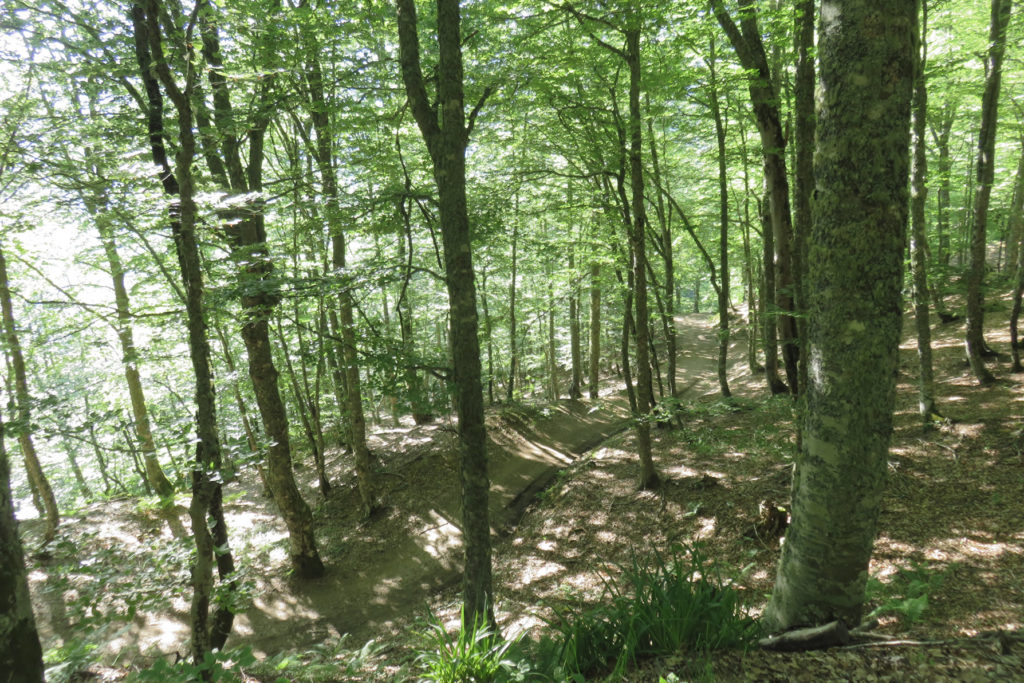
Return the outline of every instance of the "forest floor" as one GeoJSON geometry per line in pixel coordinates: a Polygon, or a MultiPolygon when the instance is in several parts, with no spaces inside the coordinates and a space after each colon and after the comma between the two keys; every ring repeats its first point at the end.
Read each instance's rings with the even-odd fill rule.
{"type": "MultiPolygon", "coordinates": [[[[680,316],[678,386],[684,390],[682,428],[654,430],[654,455],[664,482],[657,492],[638,492],[635,435],[627,426],[626,400],[610,380],[597,400],[497,406],[488,413],[493,499],[495,598],[499,623],[506,634],[537,633],[557,605],[597,602],[605,584],[635,554],[700,542],[706,555],[732,570],[755,615],[760,612],[773,585],[779,541],[755,531],[760,507],[788,503],[793,443],[792,406],[786,397],[767,398],[762,375],[751,375],[745,363],[745,338],[735,334],[729,374],[734,401],[720,401],[715,366],[717,336],[711,315],[680,316]]],[[[827,680],[1024,680],[1024,643],[1018,638],[1024,614],[1024,462],[1021,426],[1022,377],[1009,373],[1009,354],[990,363],[999,380],[993,387],[976,387],[962,354],[963,322],[933,326],[937,391],[941,410],[952,419],[929,432],[922,431],[916,409],[916,349],[911,318],[905,321],[889,482],[871,569],[870,609],[879,609],[877,633],[899,640],[809,653],[724,652],[698,664],[679,657],[646,662],[631,678],[651,682],[673,671],[681,679],[812,681],[827,680]]],[[[450,424],[378,428],[373,435],[383,508],[368,520],[360,519],[349,454],[328,454],[335,489],[324,502],[308,469],[301,472],[307,500],[316,502],[317,535],[329,574],[318,581],[301,582],[288,575],[284,529],[251,475],[226,486],[228,523],[252,605],[237,618],[230,646],[245,646],[279,664],[287,650],[295,660],[334,658],[335,670],[370,638],[378,644],[351,675],[317,680],[389,680],[409,671],[427,608],[446,624],[458,623],[460,550],[456,435],[450,424]]],[[[68,644],[101,614],[123,613],[124,623],[100,632],[109,665],[132,666],[159,652],[183,651],[187,645],[187,514],[167,518],[132,501],[97,503],[68,518],[59,544],[49,553],[29,557],[34,600],[45,648],[68,644]],[[104,581],[103,595],[82,606],[94,582],[104,581]]],[[[987,339],[996,349],[1009,349],[1006,302],[993,300],[987,339]]],[[[37,528],[26,522],[27,546],[38,547],[37,528]]]]}

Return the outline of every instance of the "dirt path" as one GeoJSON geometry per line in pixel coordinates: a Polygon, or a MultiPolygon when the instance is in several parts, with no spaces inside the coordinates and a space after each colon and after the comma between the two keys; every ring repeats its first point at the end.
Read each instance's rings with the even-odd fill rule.
{"type": "MultiPolygon", "coordinates": [[[[251,608],[237,617],[229,646],[250,645],[258,656],[307,647],[348,633],[355,644],[397,630],[437,592],[458,587],[461,575],[461,541],[456,436],[450,425],[378,429],[370,443],[379,460],[382,510],[367,521],[357,518],[359,506],[348,455],[336,453],[329,460],[332,481],[340,483],[326,502],[313,488],[312,476],[303,476],[307,501],[321,501],[317,513],[318,535],[328,574],[316,581],[296,581],[287,573],[284,528],[254,481],[233,482],[226,487],[228,523],[236,552],[248,567],[253,597],[251,608]]],[[[582,455],[628,427],[628,405],[621,386],[613,382],[603,386],[600,399],[566,400],[538,408],[498,407],[488,412],[492,528],[499,540],[515,529],[528,505],[565,468],[582,455]]],[[[716,332],[709,315],[680,316],[677,385],[686,399],[716,391],[716,332]]],[[[107,646],[109,653],[120,655],[179,651],[187,642],[187,591],[179,586],[170,611],[159,614],[142,613],[107,646]]],[[[171,526],[141,528],[133,506],[105,503],[78,520],[83,527],[109,527],[112,541],[144,551],[155,535],[180,535],[188,521],[185,514],[171,526]]],[[[39,623],[45,640],[66,636],[68,627],[42,610],[39,623]]],[[[45,604],[45,585],[38,581],[36,596],[45,604]]],[[[738,377],[747,371],[740,363],[731,372],[738,377]]],[[[734,359],[743,355],[739,348],[732,349],[734,359]]]]}

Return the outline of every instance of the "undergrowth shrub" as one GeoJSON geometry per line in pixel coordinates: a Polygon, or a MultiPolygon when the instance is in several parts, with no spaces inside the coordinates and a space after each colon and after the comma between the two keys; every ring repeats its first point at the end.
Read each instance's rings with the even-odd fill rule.
{"type": "Polygon", "coordinates": [[[896,614],[903,621],[911,625],[919,621],[929,606],[930,596],[941,589],[949,569],[940,571],[928,564],[911,561],[911,568],[899,568],[890,583],[884,583],[877,577],[869,577],[866,589],[866,599],[870,602],[877,602],[878,606],[868,615],[869,620],[887,614],[896,614]]]}
{"type": "Polygon", "coordinates": [[[683,651],[702,656],[715,649],[745,647],[759,635],[758,623],[746,615],[738,591],[724,579],[718,566],[705,560],[699,545],[684,547],[675,546],[666,557],[656,552],[650,560],[640,561],[634,553],[629,566],[622,568],[622,579],[616,582],[606,577],[603,604],[586,610],[570,609],[556,610],[557,618],[548,623],[556,635],[543,638],[538,646],[538,664],[557,678],[563,676],[574,681],[610,669],[610,675],[617,678],[641,659],[683,651]]]}
{"type": "Polygon", "coordinates": [[[460,628],[457,634],[451,635],[440,620],[431,613],[425,628],[420,634],[424,644],[416,660],[423,671],[425,680],[441,683],[485,683],[521,679],[521,669],[527,668],[524,662],[514,660],[511,656],[518,643],[518,639],[506,640],[496,633],[482,620],[478,619],[471,628],[460,628]]]}

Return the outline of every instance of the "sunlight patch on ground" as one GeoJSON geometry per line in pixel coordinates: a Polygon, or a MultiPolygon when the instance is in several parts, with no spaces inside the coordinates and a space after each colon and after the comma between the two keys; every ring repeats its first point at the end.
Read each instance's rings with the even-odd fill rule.
{"type": "Polygon", "coordinates": [[[436,559],[442,559],[461,546],[462,541],[461,532],[457,526],[435,510],[429,510],[430,525],[418,533],[424,540],[421,546],[430,556],[436,559]]]}
{"type": "Polygon", "coordinates": [[[564,566],[558,563],[546,561],[530,557],[520,569],[518,575],[518,582],[523,586],[527,586],[537,581],[556,575],[565,569],[564,566]]]}

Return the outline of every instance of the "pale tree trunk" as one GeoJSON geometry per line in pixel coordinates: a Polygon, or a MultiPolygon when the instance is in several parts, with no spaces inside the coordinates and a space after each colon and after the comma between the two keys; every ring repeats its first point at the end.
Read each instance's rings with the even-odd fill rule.
{"type": "Polygon", "coordinates": [[[819,114],[815,160],[816,192],[808,256],[808,325],[809,373],[802,447],[794,474],[791,524],[782,551],[775,587],[763,620],[771,632],[840,619],[852,627],[861,620],[868,570],[885,483],[894,404],[901,324],[901,284],[908,206],[910,107],[913,86],[916,1],[908,0],[883,6],[869,0],[836,0],[822,17],[818,55],[820,61],[819,114]]]}
{"type": "Polygon", "coordinates": [[[174,494],[174,488],[165,475],[158,461],[145,397],[138,367],[138,354],[134,341],[128,294],[125,284],[125,273],[115,243],[112,229],[108,224],[106,215],[97,212],[96,223],[110,270],[114,290],[117,319],[117,334],[121,347],[125,380],[127,385],[134,418],[134,428],[144,460],[147,481],[160,497],[166,498],[174,494]]]}
{"type": "Polygon", "coordinates": [[[927,0],[921,0],[922,16],[918,33],[920,45],[914,83],[912,135],[913,147],[911,189],[911,266],[914,286],[913,295],[919,362],[919,414],[925,427],[929,427],[937,413],[935,403],[927,274],[927,258],[925,212],[927,196],[927,153],[925,140],[927,105],[926,70],[927,0]]]}
{"type": "Polygon", "coordinates": [[[709,99],[715,126],[718,156],[719,214],[719,273],[718,302],[719,326],[718,330],[719,346],[717,369],[720,391],[723,397],[728,398],[732,395],[728,383],[727,362],[729,339],[729,291],[730,277],[728,255],[728,230],[729,218],[727,185],[728,181],[725,132],[719,100],[719,87],[717,75],[717,59],[713,34],[709,46],[709,56],[707,61],[710,87],[709,99]]]}
{"type": "Polygon", "coordinates": [[[0,248],[0,307],[2,307],[2,318],[5,349],[9,364],[14,376],[14,392],[17,406],[18,438],[30,484],[41,500],[45,514],[44,542],[48,543],[54,540],[60,521],[60,514],[53,491],[43,470],[36,451],[32,431],[31,398],[28,385],[27,372],[14,317],[6,260],[2,248],[0,248]]]}
{"type": "Polygon", "coordinates": [[[487,89],[467,120],[464,105],[460,10],[458,0],[437,0],[438,81],[436,110],[427,92],[420,62],[420,49],[414,0],[398,0],[399,61],[410,107],[430,154],[437,188],[451,320],[453,373],[462,450],[460,464],[464,553],[463,626],[484,622],[496,628],[493,605],[491,549],[488,499],[489,489],[476,296],[466,195],[466,148],[476,117],[491,90],[487,89]]]}
{"type": "MultiPolygon", "coordinates": [[[[1024,238],[1024,148],[1018,160],[1017,172],[1008,220],[1007,254],[1006,261],[1009,268],[1015,268],[1018,261],[1022,238],[1024,238]]],[[[1024,121],[1019,121],[1018,125],[1024,130],[1024,121]]]]}
{"type": "Polygon", "coordinates": [[[653,121],[648,119],[648,129],[652,171],[655,186],[659,189],[655,206],[661,229],[659,240],[665,275],[664,291],[665,299],[661,313],[664,331],[666,336],[666,371],[669,395],[675,397],[677,392],[676,385],[677,363],[677,338],[675,316],[676,301],[675,284],[675,268],[670,217],[671,213],[666,209],[664,196],[670,192],[667,182],[662,178],[653,121]]]}
{"type": "Polygon", "coordinates": [[[977,173],[977,192],[975,197],[970,245],[970,265],[967,278],[966,310],[967,314],[965,342],[968,359],[973,373],[979,384],[986,385],[994,383],[994,377],[984,364],[983,356],[991,354],[984,340],[984,320],[983,283],[986,267],[987,229],[988,211],[994,175],[995,138],[998,119],[998,105],[1007,27],[1011,10],[1011,0],[992,0],[986,82],[982,103],[982,118],[978,142],[977,173]]]}
{"type": "Polygon", "coordinates": [[[10,486],[10,467],[4,439],[4,426],[0,422],[0,595],[4,596],[0,604],[0,672],[0,679],[11,682],[40,683],[44,682],[44,668],[40,643],[35,623],[29,591],[22,547],[14,514],[13,499],[10,486]]]}
{"type": "Polygon", "coordinates": [[[549,401],[555,401],[559,398],[558,379],[558,371],[556,351],[555,308],[555,300],[550,267],[547,266],[545,274],[548,282],[547,291],[548,297],[547,316],[547,341],[545,357],[547,362],[548,396],[549,401]]]}

